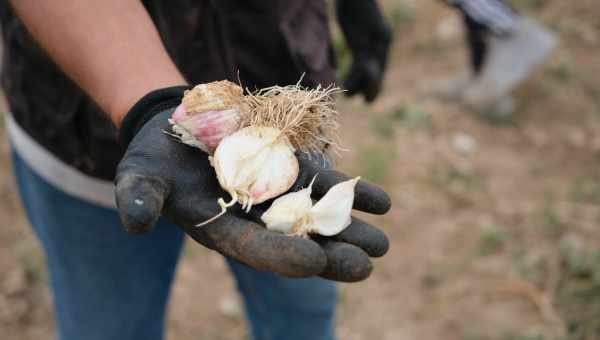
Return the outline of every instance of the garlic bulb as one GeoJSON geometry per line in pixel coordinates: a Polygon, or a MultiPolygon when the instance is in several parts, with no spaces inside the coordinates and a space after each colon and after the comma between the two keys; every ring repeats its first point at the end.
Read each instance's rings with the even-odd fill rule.
{"type": "Polygon", "coordinates": [[[343,231],[351,222],[351,214],[354,197],[354,189],[359,177],[334,185],[313,207],[310,195],[313,182],[308,187],[297,192],[287,194],[275,200],[267,211],[260,217],[266,225],[267,229],[293,235],[305,236],[311,233],[327,236],[333,236],[343,231]]]}
{"type": "Polygon", "coordinates": [[[250,211],[252,205],[260,203],[284,193],[292,186],[298,176],[299,166],[294,150],[286,136],[279,130],[275,128],[250,126],[239,130],[222,139],[210,161],[215,170],[220,186],[232,196],[231,201],[227,203],[221,198],[218,202],[222,209],[220,214],[198,225],[200,226],[210,222],[217,218],[225,212],[227,208],[239,202],[246,211],[250,211]]]}
{"type": "MultiPolygon", "coordinates": [[[[329,150],[338,147],[336,131],[338,126],[333,96],[340,90],[332,86],[325,88],[318,86],[312,89],[302,87],[298,84],[284,87],[276,86],[245,94],[241,87],[229,81],[219,81],[200,85],[186,92],[180,104],[170,118],[173,134],[183,143],[203,150],[209,154],[211,163],[215,170],[220,186],[232,196],[228,203],[222,198],[217,200],[222,212],[197,226],[207,224],[225,213],[228,208],[239,202],[247,212],[254,205],[275,197],[289,190],[298,176],[299,164],[294,154],[295,150],[316,154],[323,154],[329,150]]],[[[291,207],[287,214],[288,223],[296,223],[308,209],[321,220],[334,217],[327,215],[328,205],[323,208],[313,207],[308,193],[308,201],[295,198],[307,196],[303,193],[281,200],[288,201],[285,206],[297,204],[298,215],[291,207]]],[[[316,227],[318,221],[302,230],[306,233],[315,228],[326,234],[325,227],[316,227]]],[[[270,225],[283,231],[289,227],[282,222],[281,226],[270,225]]],[[[343,223],[335,220],[337,228],[343,223]]]]}
{"type": "Polygon", "coordinates": [[[240,119],[240,104],[243,97],[243,89],[230,81],[219,81],[210,83],[197,85],[191,90],[186,91],[181,104],[176,108],[170,120],[174,134],[185,144],[199,148],[208,153],[212,154],[222,139],[239,129],[240,119]]]}

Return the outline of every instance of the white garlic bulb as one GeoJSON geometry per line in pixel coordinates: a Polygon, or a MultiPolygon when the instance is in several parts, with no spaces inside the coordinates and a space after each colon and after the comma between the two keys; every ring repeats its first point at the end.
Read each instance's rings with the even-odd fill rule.
{"type": "Polygon", "coordinates": [[[293,184],[298,176],[299,166],[294,150],[286,136],[279,130],[275,128],[250,126],[239,130],[223,139],[211,159],[211,163],[215,170],[220,186],[232,196],[231,202],[225,203],[224,199],[219,199],[219,204],[222,209],[221,213],[208,221],[198,224],[200,226],[210,222],[225,212],[227,208],[239,202],[244,210],[249,211],[254,204],[262,203],[287,191],[293,184]]]}
{"type": "Polygon", "coordinates": [[[260,217],[266,225],[267,229],[293,235],[305,236],[312,233],[327,236],[333,236],[343,231],[351,222],[351,214],[354,197],[354,189],[359,177],[334,185],[313,207],[310,195],[313,182],[308,187],[297,192],[287,194],[275,200],[267,211],[260,217]]]}

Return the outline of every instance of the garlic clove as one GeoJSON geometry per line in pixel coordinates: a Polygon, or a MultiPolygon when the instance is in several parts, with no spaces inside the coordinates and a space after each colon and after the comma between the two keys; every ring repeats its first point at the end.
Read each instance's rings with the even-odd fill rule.
{"type": "Polygon", "coordinates": [[[240,113],[238,108],[217,111],[195,112],[181,112],[185,110],[184,104],[181,104],[175,111],[172,116],[170,122],[173,124],[172,129],[179,137],[182,142],[188,145],[199,148],[208,153],[212,154],[222,139],[237,130],[239,126],[240,117],[240,113]]]}
{"type": "Polygon", "coordinates": [[[174,133],[173,136],[179,139],[183,143],[187,145],[201,149],[201,150],[210,154],[211,153],[207,145],[193,137],[191,133],[190,133],[185,129],[179,126],[170,121],[172,125],[172,129],[174,133]]]}
{"type": "Polygon", "coordinates": [[[262,154],[265,158],[255,157],[256,161],[260,162],[261,166],[260,174],[256,178],[250,189],[250,196],[253,203],[260,203],[277,196],[286,191],[292,186],[296,179],[299,171],[299,165],[291,144],[287,141],[287,137],[283,137],[282,141],[274,143],[266,147],[262,154]]]}
{"type": "Polygon", "coordinates": [[[239,127],[241,118],[240,107],[243,96],[243,90],[237,85],[228,81],[220,81],[195,86],[192,90],[186,91],[181,103],[173,113],[170,120],[174,132],[182,142],[188,145],[199,148],[212,155],[222,139],[236,131],[239,127]]]}
{"type": "Polygon", "coordinates": [[[343,231],[351,222],[351,214],[354,197],[354,188],[360,177],[340,183],[334,186],[313,206],[310,196],[314,179],[308,187],[297,192],[289,193],[276,199],[261,218],[266,225],[267,229],[291,235],[305,236],[312,233],[324,236],[333,236],[343,231]]]}
{"type": "Polygon", "coordinates": [[[172,123],[173,124],[175,124],[179,122],[183,119],[188,116],[188,114],[187,109],[183,103],[176,107],[176,108],[171,117],[172,123]]]}
{"type": "Polygon", "coordinates": [[[341,232],[351,224],[351,214],[354,198],[354,189],[360,177],[356,178],[336,184],[311,208],[308,214],[307,224],[304,227],[306,233],[316,233],[325,236],[332,236],[341,232]]]}
{"type": "MultiPolygon", "coordinates": [[[[255,177],[258,170],[256,165],[250,164],[255,158],[249,158],[248,155],[254,155],[258,154],[263,144],[258,144],[256,141],[248,142],[249,138],[245,134],[243,129],[223,139],[217,148],[212,159],[212,164],[215,169],[219,183],[226,190],[243,187],[244,185],[255,177]]],[[[249,187],[249,183],[245,186],[249,187]]]]}
{"type": "Polygon", "coordinates": [[[308,187],[299,191],[286,194],[274,200],[269,208],[261,217],[267,228],[267,229],[287,234],[295,233],[301,224],[302,220],[307,214],[312,207],[311,192],[311,187],[308,187]]]}

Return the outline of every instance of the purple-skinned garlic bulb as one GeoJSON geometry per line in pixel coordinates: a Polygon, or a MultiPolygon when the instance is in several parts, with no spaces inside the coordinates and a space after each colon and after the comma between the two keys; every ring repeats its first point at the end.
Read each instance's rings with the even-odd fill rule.
{"type": "Polygon", "coordinates": [[[226,80],[197,85],[191,90],[186,91],[180,105],[176,108],[169,121],[172,125],[173,132],[183,143],[200,149],[212,155],[223,138],[228,136],[239,129],[240,121],[240,109],[243,96],[243,89],[234,83],[226,80]]]}

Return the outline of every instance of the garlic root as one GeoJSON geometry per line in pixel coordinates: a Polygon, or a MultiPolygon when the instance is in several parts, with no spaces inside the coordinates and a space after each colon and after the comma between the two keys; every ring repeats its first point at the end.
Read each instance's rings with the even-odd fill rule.
{"type": "Polygon", "coordinates": [[[321,154],[331,151],[336,152],[342,150],[337,133],[339,127],[338,118],[338,113],[335,108],[334,96],[342,91],[338,88],[331,86],[324,88],[320,86],[312,89],[302,87],[298,84],[287,86],[275,86],[263,89],[256,92],[247,94],[242,101],[241,106],[244,113],[241,117],[240,127],[253,126],[268,126],[280,129],[288,138],[295,149],[311,154],[321,154]]]}
{"type": "Polygon", "coordinates": [[[232,196],[232,198],[229,203],[225,203],[224,199],[220,197],[217,201],[217,202],[221,208],[221,210],[218,214],[203,222],[195,225],[196,227],[200,227],[210,223],[214,221],[223,215],[227,212],[227,208],[231,207],[237,203],[237,197],[232,196]]]}

